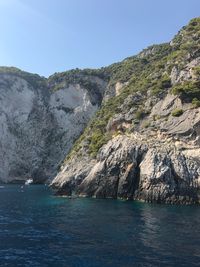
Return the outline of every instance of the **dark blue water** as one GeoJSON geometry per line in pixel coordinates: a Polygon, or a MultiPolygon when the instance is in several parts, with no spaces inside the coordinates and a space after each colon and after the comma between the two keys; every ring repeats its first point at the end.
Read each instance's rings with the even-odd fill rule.
{"type": "Polygon", "coordinates": [[[200,207],[194,206],[187,207],[181,206],[153,205],[135,202],[127,202],[114,200],[72,199],[54,197],[49,189],[44,186],[30,186],[22,190],[17,185],[10,185],[0,189],[0,266],[16,267],[20,266],[35,267],[41,267],[45,266],[52,267],[97,267],[166,266],[187,266],[200,266],[200,207]]]}

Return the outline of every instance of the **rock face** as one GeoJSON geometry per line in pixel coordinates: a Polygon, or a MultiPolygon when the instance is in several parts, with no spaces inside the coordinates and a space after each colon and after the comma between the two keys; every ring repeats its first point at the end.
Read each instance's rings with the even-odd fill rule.
{"type": "Polygon", "coordinates": [[[62,82],[52,82],[55,78],[51,78],[49,85],[47,80],[40,77],[36,77],[38,83],[31,83],[28,74],[19,71],[17,72],[4,68],[2,73],[0,73],[0,90],[1,94],[0,99],[0,182],[15,182],[26,179],[30,177],[34,179],[34,182],[43,182],[55,176],[59,165],[70,149],[74,141],[81,133],[89,120],[96,111],[99,105],[99,95],[103,94],[105,87],[105,82],[96,77],[89,77],[88,79],[96,84],[97,91],[96,95],[92,95],[85,86],[83,86],[76,81],[61,88],[56,91],[52,91],[56,84],[60,84],[62,82]],[[43,84],[38,84],[41,80],[43,84]],[[97,99],[97,92],[99,94],[97,99]]]}
{"type": "Polygon", "coordinates": [[[196,18],[180,31],[170,43],[159,45],[154,45],[144,50],[139,54],[107,67],[94,70],[88,69],[82,70],[78,69],[52,75],[48,79],[12,68],[0,68],[0,180],[4,182],[13,182],[26,179],[30,177],[36,182],[51,181],[51,186],[56,190],[56,194],[70,196],[74,195],[101,198],[114,198],[135,199],[149,202],[168,203],[200,203],[200,49],[199,44],[200,34],[200,18],[196,18]]]}
{"type": "Polygon", "coordinates": [[[148,202],[171,203],[180,203],[184,204],[193,203],[199,203],[200,194],[199,190],[200,182],[200,162],[199,158],[200,148],[193,149],[189,147],[183,150],[171,144],[163,144],[157,140],[152,139],[150,143],[145,145],[137,140],[132,136],[121,135],[114,138],[101,148],[95,160],[87,162],[89,160],[76,161],[70,162],[57,176],[51,185],[55,188],[60,188],[57,193],[70,196],[74,194],[81,196],[104,198],[118,198],[144,200],[148,202]],[[153,142],[156,142],[156,147],[153,147],[153,142]]]}
{"type": "Polygon", "coordinates": [[[178,150],[176,151],[170,150],[166,151],[166,147],[163,149],[156,150],[154,149],[149,149],[140,165],[140,181],[138,191],[136,195],[136,199],[143,199],[149,202],[156,201],[156,202],[175,203],[199,203],[200,168],[199,163],[199,159],[193,156],[188,157],[182,152],[178,150]]]}
{"type": "Polygon", "coordinates": [[[111,65],[111,79],[112,85],[105,92],[102,107],[76,144],[62,165],[61,169],[51,183],[57,194],[70,196],[74,194],[80,196],[102,198],[119,198],[161,203],[179,203],[183,204],[200,203],[200,64],[200,53],[199,40],[200,18],[193,20],[177,34],[171,43],[149,47],[135,57],[124,60],[121,65],[111,65]]]}

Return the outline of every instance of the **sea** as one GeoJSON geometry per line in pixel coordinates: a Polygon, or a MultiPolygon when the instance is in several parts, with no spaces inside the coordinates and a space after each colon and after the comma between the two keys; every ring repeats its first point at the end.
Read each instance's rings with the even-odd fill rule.
{"type": "Polygon", "coordinates": [[[27,186],[15,185],[0,185],[0,267],[120,267],[155,266],[184,267],[200,266],[200,206],[187,206],[152,204],[143,203],[135,201],[127,201],[107,199],[77,198],[71,198],[57,197],[49,187],[44,185],[31,185],[27,186]]]}

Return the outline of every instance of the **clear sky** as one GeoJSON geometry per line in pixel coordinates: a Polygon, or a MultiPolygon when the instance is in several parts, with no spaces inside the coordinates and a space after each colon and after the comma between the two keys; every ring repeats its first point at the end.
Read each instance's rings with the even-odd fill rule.
{"type": "Polygon", "coordinates": [[[55,72],[62,71],[74,68],[95,68],[108,65],[133,55],[149,45],[169,41],[181,27],[188,23],[191,18],[200,16],[200,0],[0,0],[0,66],[15,66],[27,71],[47,76],[55,72]]]}

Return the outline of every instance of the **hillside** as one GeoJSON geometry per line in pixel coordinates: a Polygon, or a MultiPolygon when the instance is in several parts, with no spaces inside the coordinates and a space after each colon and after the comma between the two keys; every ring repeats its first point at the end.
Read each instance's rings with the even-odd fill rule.
{"type": "Polygon", "coordinates": [[[15,183],[22,182],[28,178],[33,178],[34,183],[50,182],[58,195],[75,195],[103,198],[113,198],[134,199],[152,202],[177,203],[199,203],[200,161],[200,18],[195,18],[179,31],[170,43],[150,46],[137,55],[127,58],[121,62],[97,69],[76,69],[60,73],[56,73],[47,78],[38,75],[25,72],[13,67],[0,67],[0,74],[0,182],[15,183]]]}
{"type": "Polygon", "coordinates": [[[152,202],[179,203],[199,203],[200,196],[199,192],[200,174],[200,44],[200,17],[190,21],[188,25],[182,28],[169,44],[154,45],[144,50],[137,55],[126,59],[119,63],[94,71],[96,75],[105,81],[107,85],[103,97],[101,107],[86,128],[84,132],[75,143],[71,151],[63,162],[60,170],[51,185],[57,190],[57,194],[88,196],[104,198],[120,198],[137,199],[152,202]]]}

